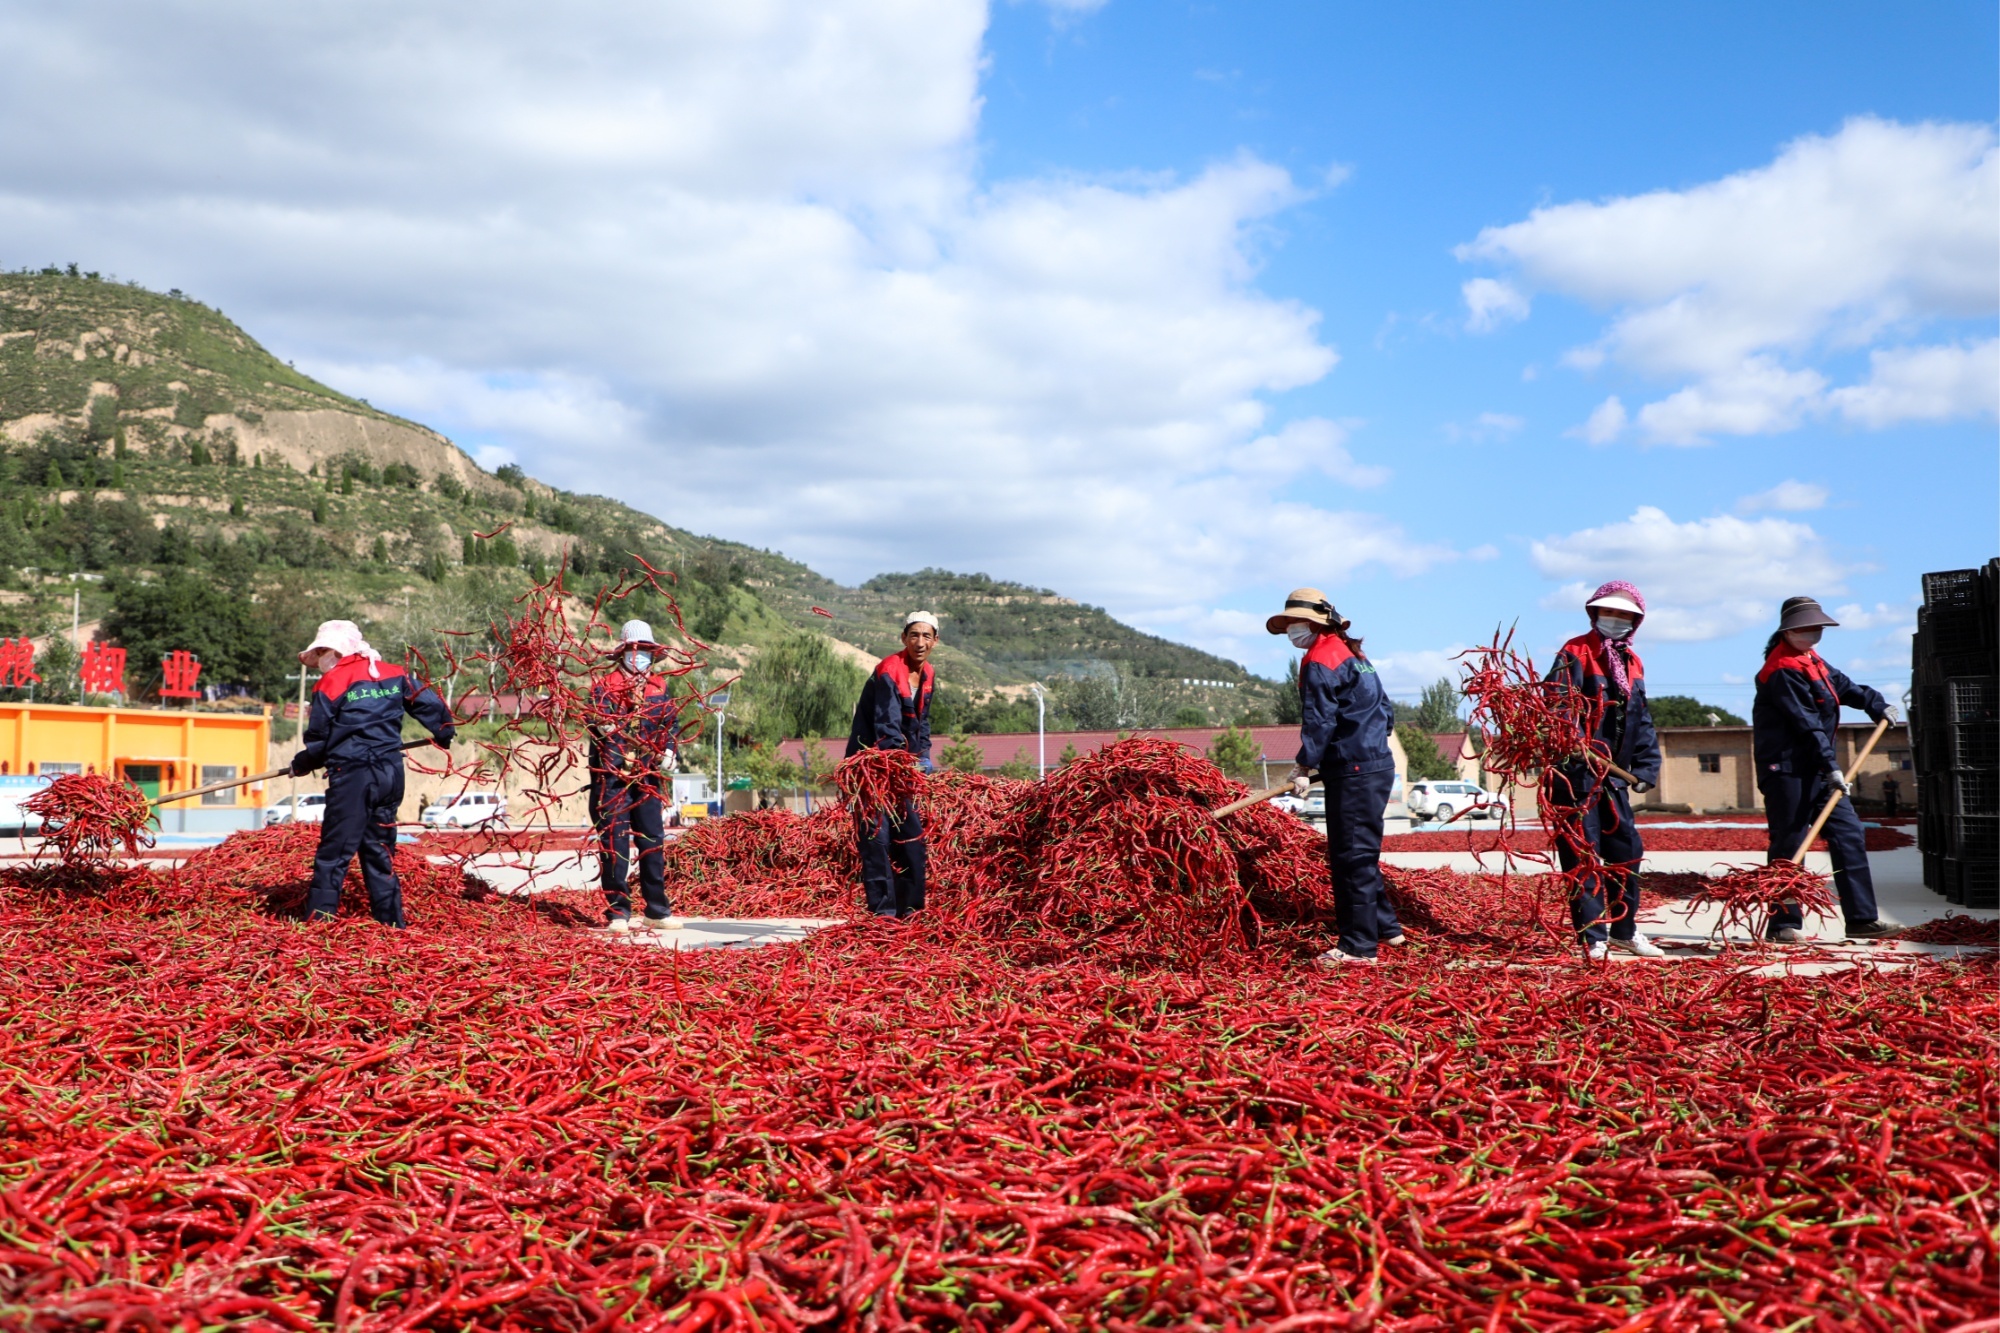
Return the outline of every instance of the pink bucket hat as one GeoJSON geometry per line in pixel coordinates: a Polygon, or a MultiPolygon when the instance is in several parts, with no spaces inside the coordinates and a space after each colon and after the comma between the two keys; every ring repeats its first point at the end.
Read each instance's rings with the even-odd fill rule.
{"type": "Polygon", "coordinates": [[[1646,610],[1643,596],[1632,583],[1621,580],[1614,580],[1602,584],[1585,603],[1585,610],[1601,608],[1625,612],[1643,620],[1646,610]]]}

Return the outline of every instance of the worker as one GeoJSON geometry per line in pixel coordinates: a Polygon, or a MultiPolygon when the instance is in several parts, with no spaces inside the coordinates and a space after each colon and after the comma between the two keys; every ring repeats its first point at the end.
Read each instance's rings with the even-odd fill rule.
{"type": "Polygon", "coordinates": [[[601,885],[607,901],[607,928],[613,932],[680,930],[684,923],[673,915],[665,884],[662,774],[673,771],[678,714],[667,677],[650,671],[661,649],[648,622],[636,619],[624,622],[608,668],[593,684],[590,697],[589,811],[597,840],[601,885]],[[644,910],[641,918],[633,919],[629,882],[635,856],[644,910]]]}
{"type": "MultiPolygon", "coordinates": [[[[1779,626],[1766,643],[1764,664],[1757,674],[1752,720],[1754,764],[1766,808],[1769,837],[1768,860],[1791,859],[1832,792],[1850,796],[1835,807],[1824,828],[1848,939],[1868,939],[1893,935],[1900,927],[1879,918],[1861,822],[1853,806],[1851,780],[1840,766],[1833,743],[1842,705],[1864,711],[1873,721],[1895,720],[1895,710],[1872,688],[1855,683],[1816,654],[1824,628],[1837,625],[1814,598],[1800,596],[1787,599],[1781,606],[1779,626]]],[[[1803,915],[1796,901],[1775,911],[1765,929],[1768,937],[1783,944],[1802,941],[1803,915]]]]}
{"type": "MultiPolygon", "coordinates": [[[[869,748],[904,750],[916,757],[925,773],[932,771],[929,713],[936,680],[930,658],[938,639],[938,619],[929,611],[912,611],[903,622],[901,650],[881,659],[864,687],[857,704],[845,753],[850,756],[869,748]]],[[[878,919],[908,919],[925,905],[927,852],[920,814],[913,802],[899,811],[885,812],[856,826],[866,908],[878,919]]]]}
{"type": "Polygon", "coordinates": [[[322,622],[311,644],[297,656],[302,665],[319,673],[303,735],[305,744],[292,760],[291,773],[299,777],[325,766],[328,775],[324,811],[306,910],[309,921],[329,920],[336,914],[345,875],[357,852],[374,920],[400,929],[407,924],[392,858],[405,783],[401,730],[404,716],[412,716],[447,750],[455,734],[453,714],[436,692],[397,665],[385,663],[351,620],[322,622]]]}
{"type": "Polygon", "coordinates": [[[1651,959],[1665,956],[1637,927],[1637,870],[1645,852],[1629,796],[1650,791],[1658,782],[1662,759],[1646,693],[1643,665],[1631,642],[1646,614],[1643,596],[1633,584],[1617,579],[1600,586],[1583,605],[1591,629],[1563,644],[1545,678],[1583,696],[1599,708],[1593,732],[1586,738],[1586,751],[1547,775],[1544,821],[1552,833],[1562,870],[1569,878],[1572,922],[1591,960],[1603,960],[1611,949],[1651,959]],[[1610,770],[1611,764],[1631,775],[1632,783],[1610,770]]]}
{"type": "Polygon", "coordinates": [[[1379,863],[1385,814],[1395,779],[1395,763],[1388,744],[1394,714],[1374,668],[1362,652],[1362,643],[1321,590],[1301,587],[1287,595],[1283,611],[1266,619],[1268,633],[1283,634],[1305,654],[1297,674],[1301,703],[1301,746],[1289,778],[1295,795],[1304,798],[1316,774],[1325,792],[1327,857],[1335,901],[1338,943],[1317,960],[1323,966],[1376,962],[1379,944],[1402,945],[1405,937],[1392,904],[1388,900],[1379,863]]]}

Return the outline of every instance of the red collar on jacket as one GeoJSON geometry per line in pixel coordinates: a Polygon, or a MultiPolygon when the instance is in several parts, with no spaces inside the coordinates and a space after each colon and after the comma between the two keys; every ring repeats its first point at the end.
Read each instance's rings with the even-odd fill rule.
{"type": "Polygon", "coordinates": [[[1812,680],[1823,682],[1829,681],[1828,667],[1812,648],[1797,651],[1781,638],[1771,651],[1755,680],[1761,685],[1775,672],[1781,670],[1800,670],[1812,680]]]}
{"type": "Polygon", "coordinates": [[[899,697],[905,700],[917,700],[920,704],[919,693],[926,699],[934,688],[934,669],[930,662],[925,662],[913,682],[913,673],[905,655],[899,650],[878,662],[875,674],[889,677],[899,697]]]}
{"type": "Polygon", "coordinates": [[[321,677],[314,691],[337,699],[359,680],[379,679],[385,681],[397,679],[405,674],[404,668],[385,661],[377,662],[379,676],[370,674],[370,659],[361,654],[351,654],[341,658],[335,667],[321,677]]]}
{"type": "Polygon", "coordinates": [[[1356,656],[1341,637],[1333,633],[1320,633],[1302,661],[1302,669],[1305,664],[1318,664],[1332,671],[1356,656]]]}
{"type": "Polygon", "coordinates": [[[637,677],[621,668],[614,668],[600,679],[600,688],[604,690],[609,701],[621,703],[630,701],[634,696],[636,684],[639,697],[652,700],[667,691],[668,685],[666,677],[649,673],[637,677]]]}
{"type": "MultiPolygon", "coordinates": [[[[1595,674],[1608,679],[1614,679],[1607,658],[1610,650],[1608,642],[1601,633],[1593,629],[1564,643],[1561,651],[1575,655],[1595,674]]],[[[1627,641],[1625,648],[1628,680],[1642,680],[1644,675],[1643,662],[1627,641]]]]}

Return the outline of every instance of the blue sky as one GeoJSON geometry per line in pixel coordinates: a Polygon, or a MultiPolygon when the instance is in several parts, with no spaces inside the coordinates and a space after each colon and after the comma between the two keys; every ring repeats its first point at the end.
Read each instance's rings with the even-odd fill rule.
{"type": "MultiPolygon", "coordinates": [[[[1388,653],[1398,641],[1436,647],[1433,625],[1452,624],[1454,641],[1519,613],[1544,651],[1578,618],[1537,604],[1550,587],[1522,557],[1533,539],[1620,520],[1643,502],[1684,520],[1734,510],[1739,500],[1797,479],[1830,492],[1809,523],[1840,551],[1842,592],[1802,585],[1834,602],[1907,607],[1922,569],[1962,567],[1995,552],[1999,480],[1992,417],[1866,430],[1833,422],[1693,447],[1594,445],[1566,435],[1610,392],[1659,395],[1645,377],[1563,370],[1562,352],[1596,338],[1605,312],[1575,299],[1537,298],[1530,319],[1484,337],[1466,331],[1461,284],[1490,270],[1452,255],[1483,228],[1521,220],[1539,206],[1689,188],[1768,164],[1792,139],[1836,133],[1851,117],[1989,124],[1996,109],[1996,12],[1990,5],[1686,5],[1646,12],[1600,6],[1136,5],[1115,3],[1056,26],[1032,5],[995,11],[981,140],[985,166],[999,176],[1067,171],[1187,173],[1246,149],[1308,181],[1332,167],[1338,182],[1273,219],[1258,282],[1322,312],[1321,338],[1340,349],[1341,364],[1318,383],[1285,396],[1285,408],[1355,421],[1353,453],[1395,467],[1380,502],[1417,536],[1450,540],[1460,526],[1502,549],[1489,567],[1451,575],[1411,607],[1408,584],[1386,571],[1359,579],[1345,598],[1388,653]],[[1468,602],[1487,612],[1485,622],[1463,623],[1468,602]]],[[[1741,707],[1764,629],[1652,648],[1656,682],[1741,707]]],[[[1827,650],[1888,685],[1911,615],[1887,625],[1829,636],[1827,650]]],[[[1991,310],[1947,326],[1968,338],[1991,332],[1991,310]]],[[[1866,360],[1851,352],[1824,360],[1856,374],[1866,360]]]]}
{"type": "Polygon", "coordinates": [[[567,488],[613,494],[684,526],[785,551],[844,581],[936,564],[1054,587],[1276,675],[1286,654],[1260,620],[1289,586],[1324,585],[1365,634],[1393,689],[1411,695],[1464,647],[1516,618],[1540,656],[1582,625],[1577,589],[1617,575],[1639,582],[1655,608],[1639,639],[1655,686],[1743,709],[1772,607],[1790,592],[1818,593],[1846,621],[1824,650],[1859,676],[1900,692],[1919,574],[1995,554],[2000,198],[1991,5],[1417,6],[780,0],[752,6],[583,0],[559,13],[519,3],[162,6],[106,0],[0,11],[0,43],[37,54],[0,91],[0,265],[77,261],[214,302],[303,369],[567,488]]]}

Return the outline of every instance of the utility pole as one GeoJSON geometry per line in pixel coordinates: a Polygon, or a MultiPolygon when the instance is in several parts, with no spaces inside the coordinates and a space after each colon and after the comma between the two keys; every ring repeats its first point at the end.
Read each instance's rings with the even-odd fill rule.
{"type": "MultiPolygon", "coordinates": [[[[306,685],[309,678],[317,679],[317,673],[309,673],[302,663],[295,677],[299,681],[294,757],[304,748],[303,732],[306,722],[306,685]]],[[[288,774],[290,810],[291,822],[298,822],[298,808],[297,776],[288,774]]],[[[289,674],[286,679],[294,679],[289,674]]]]}

